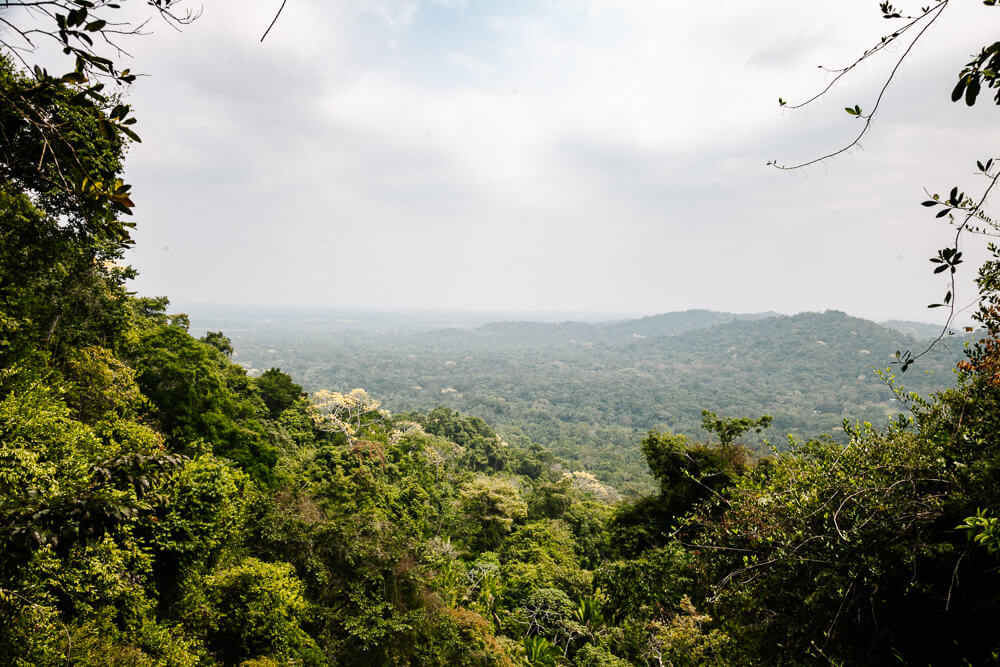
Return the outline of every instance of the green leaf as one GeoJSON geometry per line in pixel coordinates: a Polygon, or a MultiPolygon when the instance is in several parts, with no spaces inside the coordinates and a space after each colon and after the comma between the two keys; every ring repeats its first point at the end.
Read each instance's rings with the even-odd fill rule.
{"type": "Polygon", "coordinates": [[[114,126],[107,120],[102,118],[98,122],[99,129],[103,137],[110,140],[114,138],[116,134],[114,126]]]}
{"type": "Polygon", "coordinates": [[[137,143],[141,143],[141,138],[131,129],[123,125],[118,125],[118,129],[132,140],[137,143]]]}

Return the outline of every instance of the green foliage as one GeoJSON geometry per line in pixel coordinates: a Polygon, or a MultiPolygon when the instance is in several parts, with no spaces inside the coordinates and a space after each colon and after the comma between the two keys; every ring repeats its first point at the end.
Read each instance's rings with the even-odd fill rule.
{"type": "Polygon", "coordinates": [[[666,433],[650,432],[641,443],[641,448],[653,475],[659,483],[659,495],[640,499],[633,504],[620,507],[611,521],[610,531],[613,543],[622,555],[635,555],[647,548],[663,546],[672,540],[672,532],[680,519],[702,502],[717,495],[748,468],[750,457],[746,449],[739,446],[713,445],[690,442],[685,436],[666,433]]]}
{"type": "Polygon", "coordinates": [[[423,621],[428,627],[421,632],[423,640],[415,648],[411,664],[431,666],[438,665],[454,665],[462,667],[513,667],[514,663],[507,649],[493,634],[489,623],[476,613],[465,609],[443,608],[440,613],[426,616],[423,621]]]}
{"type": "MultiPolygon", "coordinates": [[[[894,349],[914,348],[931,335],[920,329],[917,339],[888,327],[837,312],[747,316],[694,311],[612,323],[493,323],[471,331],[454,330],[389,333],[338,331],[323,323],[287,320],[266,331],[252,329],[241,339],[240,360],[262,369],[279,364],[312,391],[324,387],[364,386],[394,411],[432,410],[441,426],[424,423],[425,429],[463,444],[477,432],[469,423],[446,433],[447,415],[435,410],[438,406],[483,418],[510,445],[505,470],[534,477],[551,468],[545,457],[563,459],[568,470],[586,470],[622,492],[645,492],[651,483],[641,454],[633,444],[652,429],[703,438],[702,411],[707,406],[720,415],[770,415],[781,447],[788,432],[804,438],[828,432],[843,443],[842,421],[845,416],[884,425],[899,408],[872,369],[887,364],[894,349]],[[513,449],[529,450],[533,442],[545,448],[523,457],[513,449]]],[[[910,389],[925,394],[951,386],[955,378],[951,370],[961,357],[960,345],[937,349],[921,360],[921,372],[907,376],[910,389]]],[[[476,470],[499,469],[500,461],[480,451],[476,470]]],[[[761,449],[761,437],[751,430],[745,437],[748,447],[761,449]]]]}
{"type": "Polygon", "coordinates": [[[982,649],[983,637],[960,630],[965,614],[997,614],[996,603],[964,586],[993,586],[996,576],[971,563],[967,569],[958,569],[963,559],[952,521],[941,531],[950,489],[960,490],[955,472],[965,466],[953,461],[946,439],[897,431],[880,433],[864,428],[852,432],[852,443],[846,449],[832,443],[812,441],[740,478],[727,494],[725,510],[717,520],[702,518],[704,557],[719,584],[720,612],[732,626],[744,649],[763,652],[777,643],[801,654],[818,653],[850,662],[897,654],[908,656],[976,655],[982,649]],[[965,571],[960,595],[955,595],[952,573],[965,571]],[[760,619],[760,608],[769,609],[769,617],[760,619]]]}
{"type": "Polygon", "coordinates": [[[0,116],[4,140],[0,145],[0,180],[15,186],[18,190],[33,194],[43,210],[51,216],[66,216],[69,230],[86,242],[109,242],[119,247],[129,243],[129,225],[118,220],[118,214],[128,212],[132,204],[128,197],[128,187],[122,184],[119,176],[125,143],[116,136],[106,136],[99,128],[106,120],[104,111],[94,98],[80,94],[77,89],[39,71],[31,78],[15,70],[6,54],[0,54],[0,95],[4,100],[0,116]]]}
{"type": "Polygon", "coordinates": [[[968,531],[970,539],[982,546],[992,554],[1000,554],[1000,520],[996,517],[991,515],[989,511],[978,509],[975,515],[966,518],[959,528],[968,531]]]}
{"type": "Polygon", "coordinates": [[[162,324],[153,326],[141,333],[131,353],[139,386],[155,407],[162,430],[167,433],[173,446],[183,450],[190,450],[192,443],[203,441],[209,444],[215,454],[231,459],[257,480],[270,481],[277,454],[258,419],[264,408],[252,382],[241,368],[232,364],[216,347],[195,339],[179,326],[162,324]]]}
{"type": "Polygon", "coordinates": [[[561,653],[557,647],[544,637],[540,636],[526,636],[523,640],[525,655],[528,664],[534,667],[553,667],[561,657],[561,653]]]}
{"type": "Polygon", "coordinates": [[[74,407],[80,420],[91,424],[102,418],[133,418],[139,416],[148,407],[148,402],[142,394],[136,382],[134,371],[123,361],[117,358],[112,351],[101,347],[92,346],[75,349],[68,353],[63,369],[68,384],[67,403],[74,407]]]}
{"type": "Polygon", "coordinates": [[[689,598],[685,596],[680,601],[677,612],[666,622],[654,621],[645,628],[648,634],[647,657],[658,664],[695,667],[706,666],[715,666],[722,667],[732,664],[727,654],[730,647],[729,637],[722,631],[715,629],[707,629],[706,625],[712,621],[710,616],[698,613],[689,598]]]}
{"type": "Polygon", "coordinates": [[[592,643],[588,643],[582,647],[575,655],[573,664],[577,667],[630,667],[631,663],[624,659],[616,656],[607,649],[599,645],[592,643]]]}
{"type": "Polygon", "coordinates": [[[203,570],[212,566],[227,549],[231,549],[242,533],[248,502],[249,481],[247,476],[224,461],[208,455],[203,455],[188,462],[172,477],[164,489],[161,508],[151,520],[151,541],[158,553],[161,567],[168,568],[164,574],[172,579],[181,575],[188,569],[203,570]]]}
{"type": "MultiPolygon", "coordinates": [[[[995,42],[990,45],[984,46],[978,55],[963,68],[959,74],[959,80],[952,92],[951,99],[956,102],[964,98],[966,104],[971,107],[975,104],[984,82],[989,88],[1000,88],[1000,79],[997,74],[1000,69],[1000,42],[995,42]]],[[[994,97],[996,104],[1000,105],[1000,90],[994,97]]],[[[984,4],[994,4],[994,2],[988,2],[984,4]]]]}
{"type": "Polygon", "coordinates": [[[70,409],[47,388],[35,384],[22,394],[9,394],[0,401],[0,476],[4,489],[0,494],[0,515],[4,529],[0,536],[3,552],[0,562],[14,561],[46,544],[65,550],[76,541],[94,542],[106,533],[134,523],[149,504],[144,496],[157,476],[179,462],[176,458],[155,451],[159,442],[140,427],[115,432],[122,440],[106,442],[92,429],[74,420],[70,409]]]}
{"type": "Polygon", "coordinates": [[[231,358],[234,351],[231,340],[221,332],[215,332],[209,331],[202,337],[199,340],[215,348],[227,358],[231,358]]]}
{"type": "Polygon", "coordinates": [[[255,379],[255,383],[260,393],[261,398],[269,410],[271,418],[276,419],[283,412],[290,407],[297,401],[305,397],[302,387],[294,383],[289,375],[281,372],[279,368],[271,368],[255,379]]]}
{"type": "Polygon", "coordinates": [[[718,436],[720,444],[725,448],[733,444],[736,440],[752,430],[759,434],[771,425],[773,418],[769,415],[765,415],[755,420],[746,417],[736,418],[718,417],[713,411],[702,410],[702,429],[718,436]]]}
{"type": "Polygon", "coordinates": [[[486,551],[498,546],[503,538],[513,530],[515,523],[527,518],[527,504],[522,498],[519,488],[508,479],[486,476],[478,476],[462,487],[459,493],[462,511],[467,525],[470,544],[479,550],[486,551]]]}
{"type": "Polygon", "coordinates": [[[191,591],[182,605],[185,609],[185,620],[195,631],[203,630],[213,653],[226,664],[236,664],[251,658],[268,658],[285,661],[311,654],[309,637],[301,628],[307,609],[303,588],[290,565],[281,563],[266,563],[254,558],[248,558],[237,564],[220,570],[206,577],[198,588],[191,591]]]}
{"type": "Polygon", "coordinates": [[[506,445],[486,422],[477,417],[467,417],[445,407],[437,407],[424,417],[418,418],[419,422],[427,432],[443,437],[466,448],[466,464],[471,470],[500,472],[506,468],[508,456],[506,445]]]}
{"type": "Polygon", "coordinates": [[[122,329],[127,319],[126,295],[123,282],[132,274],[107,263],[116,259],[121,251],[112,244],[81,239],[52,215],[44,212],[26,194],[18,192],[8,182],[0,182],[0,364],[9,370],[18,363],[32,363],[46,357],[54,357],[58,362],[71,348],[95,344],[115,349],[123,340],[122,329]]]}
{"type": "Polygon", "coordinates": [[[604,613],[615,620],[636,619],[641,621],[667,618],[685,594],[692,592],[695,586],[696,571],[693,556],[675,541],[664,547],[645,551],[639,559],[605,562],[594,572],[594,587],[601,591],[605,600],[603,604],[604,613]]]}

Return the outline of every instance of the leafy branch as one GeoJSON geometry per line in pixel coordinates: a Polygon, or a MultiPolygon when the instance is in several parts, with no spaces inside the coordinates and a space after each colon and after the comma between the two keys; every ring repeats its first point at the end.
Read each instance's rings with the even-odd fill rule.
{"type": "MultiPolygon", "coordinates": [[[[941,303],[929,304],[929,308],[948,307],[948,317],[939,334],[926,348],[916,354],[897,351],[893,363],[901,366],[901,372],[905,372],[916,360],[928,353],[949,333],[957,313],[955,300],[957,267],[963,262],[960,242],[965,231],[988,234],[986,227],[998,227],[983,211],[984,202],[1000,177],[1000,171],[992,175],[993,160],[977,161],[978,169],[991,180],[983,195],[975,200],[953,187],[946,200],[936,195],[922,203],[924,207],[937,208],[936,218],[946,218],[954,224],[956,212],[965,216],[957,226],[953,243],[929,260],[934,264],[933,274],[948,273],[949,286],[941,303]],[[970,225],[974,221],[982,222],[984,226],[970,225]]],[[[790,166],[771,160],[766,165],[785,170],[800,169],[840,155],[857,146],[869,131],[886,93],[907,57],[929,28],[941,17],[950,0],[938,0],[936,4],[922,7],[916,16],[905,16],[889,2],[879,2],[879,9],[884,19],[907,21],[902,28],[882,37],[879,43],[863,52],[854,62],[843,68],[829,71],[837,74],[824,89],[802,103],[791,105],[779,97],[779,106],[797,109],[810,104],[824,96],[848,73],[909,31],[921,26],[886,77],[870,111],[866,114],[859,104],[844,108],[848,115],[865,121],[859,133],[846,145],[818,157],[790,166]]],[[[1000,106],[1000,41],[983,48],[959,73],[959,80],[950,95],[953,103],[963,99],[968,106],[974,106],[983,87],[998,89],[993,99],[1000,106]]],[[[984,6],[996,6],[996,0],[983,0],[984,6]]]]}
{"type": "Polygon", "coordinates": [[[983,234],[995,234],[982,226],[970,226],[972,220],[978,220],[997,230],[997,224],[982,211],[986,199],[1000,178],[1000,170],[990,174],[994,162],[992,158],[985,161],[977,161],[977,166],[982,174],[991,180],[978,200],[974,200],[956,187],[952,188],[947,198],[943,200],[937,193],[921,204],[928,208],[939,208],[935,215],[936,218],[947,218],[953,222],[956,212],[964,215],[961,223],[957,225],[952,246],[938,250],[938,255],[929,259],[934,266],[933,274],[948,273],[949,286],[941,303],[930,304],[928,308],[948,307],[948,315],[941,331],[920,353],[912,354],[909,350],[904,353],[896,352],[894,363],[899,364],[901,372],[905,372],[912,363],[932,350],[949,332],[957,312],[955,299],[957,266],[964,262],[959,247],[963,233],[967,231],[983,234]]]}
{"type": "MultiPolygon", "coordinates": [[[[129,186],[94,169],[76,153],[79,139],[52,111],[50,102],[70,91],[74,93],[73,104],[82,109],[91,104],[98,112],[97,131],[110,144],[141,141],[134,128],[137,121],[129,105],[121,103],[119,91],[136,80],[137,75],[128,68],[119,67],[115,60],[129,56],[124,44],[127,38],[147,34],[146,27],[151,19],[120,20],[123,3],[112,0],[4,0],[0,24],[0,57],[20,63],[30,85],[14,80],[0,87],[0,100],[11,113],[10,122],[4,124],[2,151],[4,168],[23,158],[18,153],[19,137],[31,136],[40,150],[32,165],[41,188],[30,188],[40,192],[50,189],[59,190],[90,218],[102,218],[97,226],[111,229],[119,242],[128,243],[130,226],[113,219],[119,214],[130,214],[134,205],[129,196],[129,186]],[[28,58],[46,42],[55,43],[72,63],[72,70],[55,76],[28,58]]],[[[177,11],[183,0],[148,0],[147,5],[170,26],[177,29],[196,20],[201,11],[177,11]]]]}

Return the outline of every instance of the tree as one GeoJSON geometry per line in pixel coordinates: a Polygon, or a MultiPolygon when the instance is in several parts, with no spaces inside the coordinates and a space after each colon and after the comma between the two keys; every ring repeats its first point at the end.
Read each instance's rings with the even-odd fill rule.
{"type": "Polygon", "coordinates": [[[261,413],[267,410],[256,393],[256,389],[243,369],[231,363],[216,347],[195,339],[180,327],[171,325],[155,325],[142,332],[130,353],[139,386],[155,407],[160,426],[173,447],[186,451],[197,449],[199,442],[207,443],[216,454],[233,460],[258,480],[269,480],[277,455],[260,422],[261,413]]]}
{"type": "Polygon", "coordinates": [[[208,632],[208,642],[215,654],[227,664],[244,664],[244,659],[264,657],[287,663],[296,658],[300,661],[312,642],[300,625],[305,621],[307,608],[302,584],[295,576],[293,568],[285,563],[266,563],[254,558],[248,558],[237,564],[226,568],[205,577],[204,591],[193,591],[192,599],[184,602],[191,620],[203,623],[208,632]]]}
{"type": "Polygon", "coordinates": [[[515,522],[524,520],[527,516],[527,505],[516,485],[510,481],[500,478],[481,475],[462,487],[460,494],[461,507],[469,526],[470,543],[480,550],[489,550],[499,545],[503,538],[513,530],[515,522]]]}
{"type": "Polygon", "coordinates": [[[704,430],[717,435],[723,448],[728,448],[738,439],[751,430],[759,434],[771,425],[773,418],[769,415],[765,415],[756,420],[745,417],[737,418],[718,417],[713,411],[702,410],[702,422],[704,430]]]}
{"type": "Polygon", "coordinates": [[[272,418],[276,418],[284,411],[306,395],[301,386],[293,382],[291,376],[283,372],[278,368],[271,368],[258,377],[255,383],[260,392],[261,397],[268,409],[272,418]]]}
{"type": "MultiPolygon", "coordinates": [[[[131,212],[130,187],[117,177],[117,169],[110,173],[96,160],[102,155],[90,146],[80,146],[80,141],[106,141],[118,146],[140,139],[132,128],[137,121],[119,95],[106,91],[107,86],[125,86],[136,80],[135,74],[118,66],[115,59],[125,52],[122,39],[141,34],[149,19],[134,21],[121,4],[108,0],[13,0],[5,3],[1,22],[6,30],[0,36],[0,54],[13,72],[13,62],[19,62],[24,71],[12,79],[0,80],[0,98],[3,102],[2,145],[0,175],[16,180],[26,191],[72,204],[72,208],[87,210],[86,222],[71,219],[71,223],[127,243],[131,224],[116,219],[131,212]],[[45,43],[54,43],[72,63],[72,70],[56,77],[27,57],[45,43]],[[53,115],[50,110],[53,97],[92,108],[99,112],[85,132],[67,114],[53,115]]],[[[177,27],[197,19],[197,13],[177,11],[184,0],[151,0],[146,4],[166,21],[177,27]]]]}
{"type": "Polygon", "coordinates": [[[106,182],[117,178],[124,149],[120,141],[103,137],[96,129],[104,114],[88,100],[80,100],[64,84],[45,91],[36,90],[34,83],[15,70],[8,59],[0,55],[0,96],[32,90],[39,113],[63,129],[65,143],[51,147],[25,127],[9,104],[0,105],[0,301],[0,363],[11,369],[27,356],[47,355],[58,364],[71,346],[98,345],[113,349],[121,346],[129,317],[125,281],[134,273],[118,264],[126,245],[110,207],[88,198],[69,196],[39,179],[36,166],[78,155],[80,162],[106,182]]]}
{"type": "Polygon", "coordinates": [[[380,424],[384,415],[380,409],[380,402],[372,397],[363,389],[355,388],[347,394],[325,390],[321,390],[314,395],[309,409],[313,417],[315,427],[322,431],[342,434],[349,442],[354,443],[362,436],[368,426],[380,424]]]}
{"type": "Polygon", "coordinates": [[[216,332],[208,331],[206,335],[200,338],[200,341],[208,344],[214,347],[228,359],[232,357],[234,351],[231,340],[221,332],[216,332]]]}

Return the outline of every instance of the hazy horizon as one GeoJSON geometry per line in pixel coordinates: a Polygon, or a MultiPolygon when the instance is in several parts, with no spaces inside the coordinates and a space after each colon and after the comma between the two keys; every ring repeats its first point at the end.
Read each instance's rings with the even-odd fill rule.
{"type": "Polygon", "coordinates": [[[398,310],[371,308],[310,307],[278,304],[262,304],[176,303],[172,301],[168,312],[187,314],[191,319],[193,331],[200,333],[226,323],[263,325],[301,321],[339,323],[347,327],[363,329],[366,322],[386,326],[396,323],[413,327],[436,328],[471,328],[498,322],[527,322],[553,324],[566,323],[581,323],[598,324],[620,322],[695,311],[703,311],[736,315],[792,316],[808,313],[820,313],[833,310],[878,323],[898,321],[929,326],[941,326],[938,322],[927,320],[884,318],[876,320],[838,309],[813,310],[790,313],[775,311],[741,312],[704,308],[698,308],[656,313],[611,313],[568,311],[515,311],[418,309],[398,310]]]}

